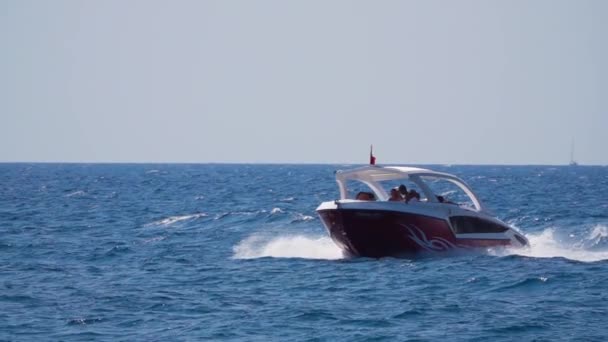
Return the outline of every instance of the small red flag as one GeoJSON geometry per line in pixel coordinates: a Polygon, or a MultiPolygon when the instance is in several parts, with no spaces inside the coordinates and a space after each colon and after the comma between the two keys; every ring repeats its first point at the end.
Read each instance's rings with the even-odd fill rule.
{"type": "Polygon", "coordinates": [[[375,165],[376,159],[376,158],[373,154],[373,145],[370,145],[370,165],[375,165]]]}

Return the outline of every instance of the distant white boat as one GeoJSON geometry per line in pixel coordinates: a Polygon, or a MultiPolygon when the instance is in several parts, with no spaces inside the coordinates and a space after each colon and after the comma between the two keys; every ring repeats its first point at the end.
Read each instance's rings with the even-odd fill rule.
{"type": "Polygon", "coordinates": [[[574,159],[574,140],[572,140],[571,145],[571,150],[570,161],[569,166],[578,166],[578,164],[574,159]]]}

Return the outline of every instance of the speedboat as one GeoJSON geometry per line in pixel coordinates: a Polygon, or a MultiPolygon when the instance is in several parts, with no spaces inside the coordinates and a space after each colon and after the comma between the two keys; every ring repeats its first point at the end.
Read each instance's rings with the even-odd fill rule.
{"type": "Polygon", "coordinates": [[[356,256],[376,258],[390,256],[410,256],[428,253],[478,249],[486,249],[492,247],[522,247],[530,245],[527,238],[519,231],[496,218],[487,210],[469,186],[461,179],[453,175],[421,168],[397,166],[381,166],[371,165],[348,170],[336,171],[336,179],[339,189],[340,199],[321,203],[316,210],[333,241],[341,248],[346,256],[356,256]],[[391,189],[395,192],[397,185],[408,194],[403,199],[390,197],[391,189]]]}

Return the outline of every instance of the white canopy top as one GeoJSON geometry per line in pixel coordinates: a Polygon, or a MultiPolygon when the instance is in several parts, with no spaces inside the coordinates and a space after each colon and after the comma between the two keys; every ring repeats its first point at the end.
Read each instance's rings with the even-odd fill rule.
{"type": "Polygon", "coordinates": [[[386,190],[378,183],[382,181],[397,180],[409,180],[418,185],[430,202],[437,202],[436,196],[426,183],[422,177],[434,179],[444,179],[456,185],[465,192],[472,202],[477,211],[483,211],[484,208],[470,187],[461,179],[453,175],[421,168],[397,166],[379,166],[371,165],[348,170],[340,170],[336,172],[336,180],[339,186],[341,199],[347,199],[347,194],[346,181],[351,180],[356,180],[364,183],[372,189],[381,200],[386,200],[388,197],[386,190]]]}

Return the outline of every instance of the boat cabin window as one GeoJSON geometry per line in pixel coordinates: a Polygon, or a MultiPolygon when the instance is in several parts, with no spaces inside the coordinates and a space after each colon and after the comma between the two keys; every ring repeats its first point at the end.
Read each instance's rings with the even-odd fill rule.
{"type": "Polygon", "coordinates": [[[466,216],[454,216],[449,218],[455,234],[463,234],[486,233],[500,233],[509,229],[504,226],[481,218],[466,216]]]}
{"type": "Polygon", "coordinates": [[[459,187],[455,184],[445,179],[434,178],[430,177],[423,177],[423,179],[428,186],[435,195],[438,202],[446,203],[451,204],[456,204],[464,208],[474,209],[475,205],[469,196],[459,187]]]}
{"type": "Polygon", "coordinates": [[[376,195],[375,197],[374,193],[367,191],[359,191],[355,197],[356,200],[373,201],[377,200],[376,199],[376,195]]]}

